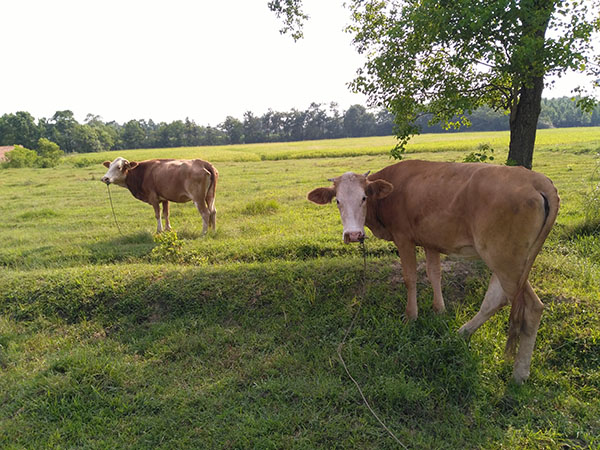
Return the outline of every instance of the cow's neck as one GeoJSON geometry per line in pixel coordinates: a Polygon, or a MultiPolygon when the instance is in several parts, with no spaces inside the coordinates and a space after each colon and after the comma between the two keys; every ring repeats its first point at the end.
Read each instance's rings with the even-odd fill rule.
{"type": "Polygon", "coordinates": [[[141,162],[136,168],[128,171],[126,179],[126,183],[127,187],[130,191],[134,197],[142,201],[147,202],[148,200],[147,196],[143,188],[143,183],[145,168],[141,162]]]}
{"type": "Polygon", "coordinates": [[[367,211],[365,224],[371,231],[376,237],[386,240],[391,241],[393,240],[390,233],[380,219],[377,213],[377,209],[378,203],[376,200],[367,200],[367,211]]]}

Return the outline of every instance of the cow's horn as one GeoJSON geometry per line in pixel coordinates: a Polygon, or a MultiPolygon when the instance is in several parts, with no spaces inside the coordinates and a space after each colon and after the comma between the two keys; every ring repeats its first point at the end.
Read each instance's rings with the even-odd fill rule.
{"type": "Polygon", "coordinates": [[[335,178],[330,178],[326,180],[333,182],[335,181],[335,178]]]}
{"type": "Polygon", "coordinates": [[[368,171],[364,174],[365,179],[368,175],[369,175],[371,171],[370,170],[368,171]]]}

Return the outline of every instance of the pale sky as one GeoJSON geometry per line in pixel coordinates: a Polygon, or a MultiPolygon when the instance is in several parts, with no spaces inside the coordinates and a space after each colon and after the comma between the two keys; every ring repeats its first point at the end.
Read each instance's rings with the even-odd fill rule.
{"type": "MultiPolygon", "coordinates": [[[[260,116],[270,108],[276,111],[307,108],[311,102],[324,103],[337,102],[342,111],[354,103],[367,104],[364,96],[351,93],[347,87],[362,61],[351,43],[351,36],[342,30],[349,22],[349,12],[342,7],[342,0],[304,0],[304,11],[312,17],[305,25],[305,38],[295,43],[289,35],[279,35],[281,23],[267,7],[267,0],[41,0],[8,0],[0,2],[2,29],[0,91],[0,114],[28,111],[36,118],[50,117],[58,110],[70,109],[81,123],[89,113],[122,123],[132,119],[151,119],[157,122],[189,118],[201,125],[217,125],[230,115],[242,120],[245,110],[260,116]]],[[[577,81],[567,76],[545,93],[546,97],[569,95],[577,81]]]]}

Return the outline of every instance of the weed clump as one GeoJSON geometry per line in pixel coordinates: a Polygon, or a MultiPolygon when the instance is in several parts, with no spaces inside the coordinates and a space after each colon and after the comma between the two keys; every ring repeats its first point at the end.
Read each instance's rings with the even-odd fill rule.
{"type": "Polygon", "coordinates": [[[247,204],[242,210],[242,214],[248,215],[271,214],[275,213],[281,208],[277,201],[273,200],[257,200],[247,204]]]}
{"type": "Polygon", "coordinates": [[[476,151],[470,153],[464,157],[463,162],[486,162],[490,161],[490,162],[494,160],[494,155],[493,157],[494,149],[488,144],[480,144],[476,151]]]}

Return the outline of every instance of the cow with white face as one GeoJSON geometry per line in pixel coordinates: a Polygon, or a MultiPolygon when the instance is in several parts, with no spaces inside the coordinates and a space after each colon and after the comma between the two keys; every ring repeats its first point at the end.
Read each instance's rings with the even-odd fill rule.
{"type": "Polygon", "coordinates": [[[543,305],[529,283],[528,278],[532,265],[555,221],[559,206],[557,190],[546,176],[523,168],[477,163],[444,163],[413,160],[397,163],[370,175],[347,173],[333,179],[333,186],[314,189],[307,198],[316,204],[327,204],[336,196],[343,225],[343,239],[345,243],[363,241],[365,224],[376,237],[395,242],[401,260],[403,276],[407,291],[406,318],[415,320],[418,314],[416,286],[417,276],[415,246],[421,246],[425,249],[427,274],[433,288],[433,308],[437,313],[445,310],[441,287],[440,254],[482,258],[493,274],[479,313],[458,331],[468,337],[504,305],[512,304],[506,354],[513,357],[518,345],[513,374],[516,382],[523,382],[529,375],[531,358],[542,313],[543,305]]]}
{"type": "Polygon", "coordinates": [[[128,189],[134,197],[152,205],[154,209],[157,222],[157,234],[163,231],[160,208],[162,202],[166,231],[172,230],[169,219],[169,201],[180,203],[193,201],[203,220],[203,234],[210,228],[215,229],[216,225],[215,193],[218,176],[218,172],[214,166],[208,162],[198,159],[193,160],[157,159],[137,162],[118,157],[113,162],[107,161],[103,165],[109,169],[101,180],[108,185],[115,184],[128,189]]]}
{"type": "Polygon", "coordinates": [[[121,157],[117,157],[113,162],[104,162],[104,166],[108,168],[108,170],[105,175],[101,179],[101,181],[108,185],[111,184],[115,184],[122,187],[127,187],[126,183],[126,179],[128,171],[134,169],[139,164],[135,161],[131,162],[121,157]]]}
{"type": "Polygon", "coordinates": [[[351,172],[347,172],[339,177],[328,180],[334,182],[334,187],[318,188],[310,193],[308,199],[316,203],[323,204],[331,202],[332,198],[336,197],[336,202],[339,209],[343,227],[343,240],[345,244],[364,241],[365,236],[365,225],[367,210],[367,198],[372,197],[377,199],[386,197],[394,188],[391,184],[383,180],[378,180],[371,182],[367,180],[368,172],[361,176],[351,172]]]}

